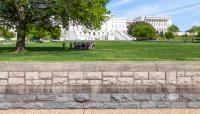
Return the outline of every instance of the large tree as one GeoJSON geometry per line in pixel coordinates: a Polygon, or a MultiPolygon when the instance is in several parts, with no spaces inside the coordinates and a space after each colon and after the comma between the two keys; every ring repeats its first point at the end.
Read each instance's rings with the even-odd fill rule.
{"type": "Polygon", "coordinates": [[[21,52],[25,50],[25,41],[27,30],[27,25],[32,24],[33,24],[46,27],[47,29],[53,27],[51,26],[59,25],[61,24],[64,28],[68,28],[69,22],[71,22],[84,25],[88,28],[90,29],[99,28],[106,19],[109,12],[106,7],[106,6],[109,1],[110,0],[1,0],[0,3],[0,12],[1,26],[5,26],[8,28],[16,28],[17,32],[16,50],[17,52],[21,52]]]}
{"type": "Polygon", "coordinates": [[[144,39],[155,38],[156,36],[156,31],[152,25],[148,23],[144,22],[138,22],[134,23],[128,26],[128,33],[133,36],[137,38],[138,39],[142,39],[140,40],[144,39]]]}
{"type": "Polygon", "coordinates": [[[179,32],[180,31],[178,27],[179,26],[177,26],[173,24],[173,26],[172,24],[169,28],[168,26],[168,32],[179,32]]]}

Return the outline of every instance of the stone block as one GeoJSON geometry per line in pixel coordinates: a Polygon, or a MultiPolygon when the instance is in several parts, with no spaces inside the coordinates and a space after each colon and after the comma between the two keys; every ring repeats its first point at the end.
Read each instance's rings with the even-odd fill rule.
{"type": "Polygon", "coordinates": [[[39,79],[46,79],[44,80],[52,79],[52,72],[40,72],[39,75],[39,79]]]}
{"type": "Polygon", "coordinates": [[[89,83],[90,85],[89,80],[77,80],[76,85],[89,85],[89,83]]]}
{"type": "Polygon", "coordinates": [[[134,100],[139,101],[150,101],[151,97],[150,96],[152,95],[148,94],[141,94],[135,93],[134,96],[134,100]]]}
{"type": "Polygon", "coordinates": [[[65,104],[64,102],[65,108],[66,109],[82,109],[83,108],[83,104],[82,103],[74,102],[66,102],[65,104]]]}
{"type": "Polygon", "coordinates": [[[0,95],[0,103],[4,103],[5,101],[5,95],[0,95]]]}
{"type": "Polygon", "coordinates": [[[183,95],[182,93],[183,100],[188,101],[197,101],[198,99],[199,96],[200,98],[200,94],[192,94],[184,93],[183,95]]]}
{"type": "Polygon", "coordinates": [[[88,103],[84,104],[84,107],[82,108],[87,109],[102,109],[104,106],[104,104],[100,102],[97,102],[93,103],[88,103]]]}
{"type": "Polygon", "coordinates": [[[56,99],[56,95],[37,95],[36,98],[38,101],[55,101],[56,99]]]}
{"type": "Polygon", "coordinates": [[[166,95],[164,94],[152,94],[151,97],[152,100],[155,101],[165,101],[166,99],[166,95]]]}
{"type": "Polygon", "coordinates": [[[25,75],[24,72],[9,72],[9,78],[24,78],[25,75]]]}
{"type": "Polygon", "coordinates": [[[102,80],[89,80],[89,85],[102,85],[102,80]]]}
{"type": "Polygon", "coordinates": [[[134,85],[142,85],[142,80],[134,80],[134,85]]]}
{"type": "Polygon", "coordinates": [[[69,94],[60,94],[56,95],[56,102],[73,102],[74,100],[73,94],[67,93],[69,94]]]}
{"type": "Polygon", "coordinates": [[[35,79],[39,79],[39,73],[37,72],[26,72],[25,74],[25,78],[28,79],[33,80],[31,79],[37,80],[35,79]]]}
{"type": "Polygon", "coordinates": [[[27,102],[31,101],[35,101],[36,100],[36,96],[34,95],[22,95],[21,97],[22,101],[27,102]]]}
{"type": "Polygon", "coordinates": [[[166,100],[171,101],[179,101],[180,99],[180,95],[178,94],[167,94],[166,96],[166,100]]]}
{"type": "Polygon", "coordinates": [[[32,83],[34,85],[45,85],[46,84],[45,80],[33,80],[32,83]]]}
{"type": "Polygon", "coordinates": [[[111,96],[108,92],[107,94],[105,93],[102,93],[98,94],[91,94],[90,100],[93,102],[110,102],[111,100],[111,96]]]}
{"type": "Polygon", "coordinates": [[[121,75],[121,73],[119,72],[103,72],[103,76],[106,77],[120,77],[121,75]]]}
{"type": "Polygon", "coordinates": [[[121,107],[119,103],[104,103],[104,109],[120,109],[121,107]]]}
{"type": "Polygon", "coordinates": [[[53,78],[53,85],[68,85],[68,79],[66,78],[53,78]]]}
{"type": "Polygon", "coordinates": [[[142,110],[143,109],[156,108],[156,103],[152,101],[147,101],[149,102],[142,102],[141,105],[142,110]]]}
{"type": "Polygon", "coordinates": [[[200,77],[192,77],[192,81],[193,85],[200,85],[200,77]]]}
{"type": "Polygon", "coordinates": [[[45,84],[48,85],[52,85],[52,80],[46,80],[45,84]]]}
{"type": "Polygon", "coordinates": [[[62,77],[63,78],[67,78],[68,77],[68,73],[66,72],[53,72],[53,76],[54,78],[58,78],[62,77]]]}
{"type": "Polygon", "coordinates": [[[76,85],[76,80],[69,80],[69,85],[76,85]]]}
{"type": "Polygon", "coordinates": [[[133,72],[122,72],[122,76],[125,77],[133,77],[134,76],[133,72]]]}
{"type": "Polygon", "coordinates": [[[80,80],[84,79],[83,74],[83,72],[69,72],[68,76],[69,74],[69,79],[72,80],[80,80]]]}
{"type": "Polygon", "coordinates": [[[134,72],[134,79],[137,80],[147,80],[148,78],[148,72],[134,72]]]}
{"type": "Polygon", "coordinates": [[[152,80],[165,80],[165,72],[149,72],[149,79],[152,80]]]}
{"type": "Polygon", "coordinates": [[[177,78],[176,77],[176,72],[167,72],[166,75],[166,83],[169,84],[174,84],[175,86],[177,78]]]}
{"type": "Polygon", "coordinates": [[[43,103],[36,103],[38,102],[30,103],[25,103],[17,102],[19,103],[14,103],[13,106],[13,108],[18,109],[40,109],[44,108],[43,105],[43,103]]]}
{"type": "Polygon", "coordinates": [[[133,78],[123,77],[119,77],[118,80],[118,82],[116,82],[120,85],[133,85],[133,78]]]}
{"type": "Polygon", "coordinates": [[[47,109],[65,109],[65,104],[60,102],[61,103],[50,102],[46,102],[44,103],[43,104],[44,108],[47,109]]]}
{"type": "Polygon", "coordinates": [[[113,85],[117,84],[117,79],[113,77],[106,77],[108,78],[103,78],[103,85],[113,85]]]}
{"type": "Polygon", "coordinates": [[[194,77],[200,77],[200,72],[185,72],[185,76],[194,77]]]}
{"type": "Polygon", "coordinates": [[[75,94],[74,99],[75,101],[81,103],[87,102],[91,99],[90,98],[89,94],[75,94]]]}
{"type": "Polygon", "coordinates": [[[155,85],[156,81],[155,83],[155,80],[143,80],[142,83],[142,85],[155,85]]]}
{"type": "Polygon", "coordinates": [[[0,109],[2,110],[7,109],[11,109],[12,108],[12,104],[10,103],[0,103],[0,109]]]}
{"type": "Polygon", "coordinates": [[[8,72],[0,72],[0,79],[7,79],[8,77],[8,72]]]}
{"type": "Polygon", "coordinates": [[[185,72],[183,71],[179,71],[178,73],[177,71],[177,76],[180,77],[184,77],[185,76],[185,72]]]}
{"type": "Polygon", "coordinates": [[[133,99],[131,94],[112,94],[111,97],[111,101],[114,102],[131,102],[133,99]]]}
{"type": "Polygon", "coordinates": [[[165,80],[155,80],[157,86],[158,85],[165,85],[166,84],[165,80]]]}
{"type": "Polygon", "coordinates": [[[0,86],[4,85],[8,85],[8,81],[6,80],[0,80],[0,86]]]}
{"type": "Polygon", "coordinates": [[[200,102],[190,102],[188,103],[187,104],[187,108],[200,108],[200,102]]]}
{"type": "Polygon", "coordinates": [[[9,78],[8,81],[9,85],[24,85],[25,83],[25,79],[23,78],[9,78]]]}
{"type": "Polygon", "coordinates": [[[33,85],[32,80],[26,80],[25,84],[28,85],[33,85]]]}
{"type": "Polygon", "coordinates": [[[6,102],[10,102],[13,103],[17,102],[21,102],[21,96],[19,95],[6,95],[5,98],[6,102]]]}
{"type": "Polygon", "coordinates": [[[186,102],[171,102],[171,108],[186,108],[186,102]]]}
{"type": "Polygon", "coordinates": [[[93,80],[103,79],[102,78],[102,73],[100,72],[85,72],[84,75],[84,79],[93,80]]]}
{"type": "Polygon", "coordinates": [[[170,102],[165,102],[161,101],[163,102],[157,102],[156,105],[157,103],[157,108],[170,108],[171,106],[170,107],[170,102]]]}
{"type": "Polygon", "coordinates": [[[192,83],[192,81],[191,77],[178,77],[177,80],[177,85],[191,85],[192,83]]]}
{"type": "Polygon", "coordinates": [[[120,104],[120,108],[127,109],[139,109],[141,104],[140,102],[128,102],[124,103],[118,103],[120,104]]]}

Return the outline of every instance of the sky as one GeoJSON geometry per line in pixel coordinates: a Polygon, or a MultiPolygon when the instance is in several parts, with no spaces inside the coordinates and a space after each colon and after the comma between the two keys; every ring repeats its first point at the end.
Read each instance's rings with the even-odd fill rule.
{"type": "Polygon", "coordinates": [[[133,19],[139,16],[171,16],[173,24],[177,25],[180,29],[181,31],[185,31],[189,29],[193,26],[195,25],[199,25],[200,27],[200,0],[111,0],[107,7],[111,12],[111,14],[117,17],[121,17],[129,19],[133,19]]]}

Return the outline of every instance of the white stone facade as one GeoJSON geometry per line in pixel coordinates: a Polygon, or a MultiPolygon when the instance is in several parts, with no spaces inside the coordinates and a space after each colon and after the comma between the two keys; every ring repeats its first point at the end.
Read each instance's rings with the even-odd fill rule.
{"type": "Polygon", "coordinates": [[[181,36],[185,35],[190,36],[195,36],[199,34],[196,32],[175,32],[174,35],[181,36]]]}
{"type": "Polygon", "coordinates": [[[154,27],[157,32],[162,33],[160,32],[166,33],[169,26],[170,27],[172,24],[172,18],[170,17],[165,16],[167,17],[163,16],[164,17],[149,16],[142,16],[137,18],[136,19],[135,17],[134,22],[142,21],[146,22],[150,24],[154,27]]]}
{"type": "Polygon", "coordinates": [[[108,20],[102,25],[100,30],[91,30],[87,29],[83,26],[79,25],[76,25],[70,24],[69,29],[69,31],[65,30],[62,30],[62,33],[61,40],[133,40],[133,38],[132,37],[128,35],[127,30],[127,19],[123,18],[120,18],[112,17],[108,20]]]}

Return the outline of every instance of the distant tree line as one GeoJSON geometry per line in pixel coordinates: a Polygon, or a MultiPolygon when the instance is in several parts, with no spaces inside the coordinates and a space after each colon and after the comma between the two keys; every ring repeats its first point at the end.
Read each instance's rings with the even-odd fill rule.
{"type": "MultiPolygon", "coordinates": [[[[150,24],[145,22],[135,22],[137,23],[133,23],[128,26],[128,34],[132,35],[132,36],[137,38],[137,40],[154,40],[158,38],[158,37],[162,37],[161,38],[169,40],[170,39],[174,39],[175,37],[175,33],[180,31],[179,27],[175,25],[174,24],[169,27],[168,28],[166,33],[161,32],[161,33],[156,32],[155,28],[150,24]]],[[[199,34],[195,37],[200,37],[200,26],[193,26],[192,28],[187,31],[188,32],[195,32],[199,34]]]]}

